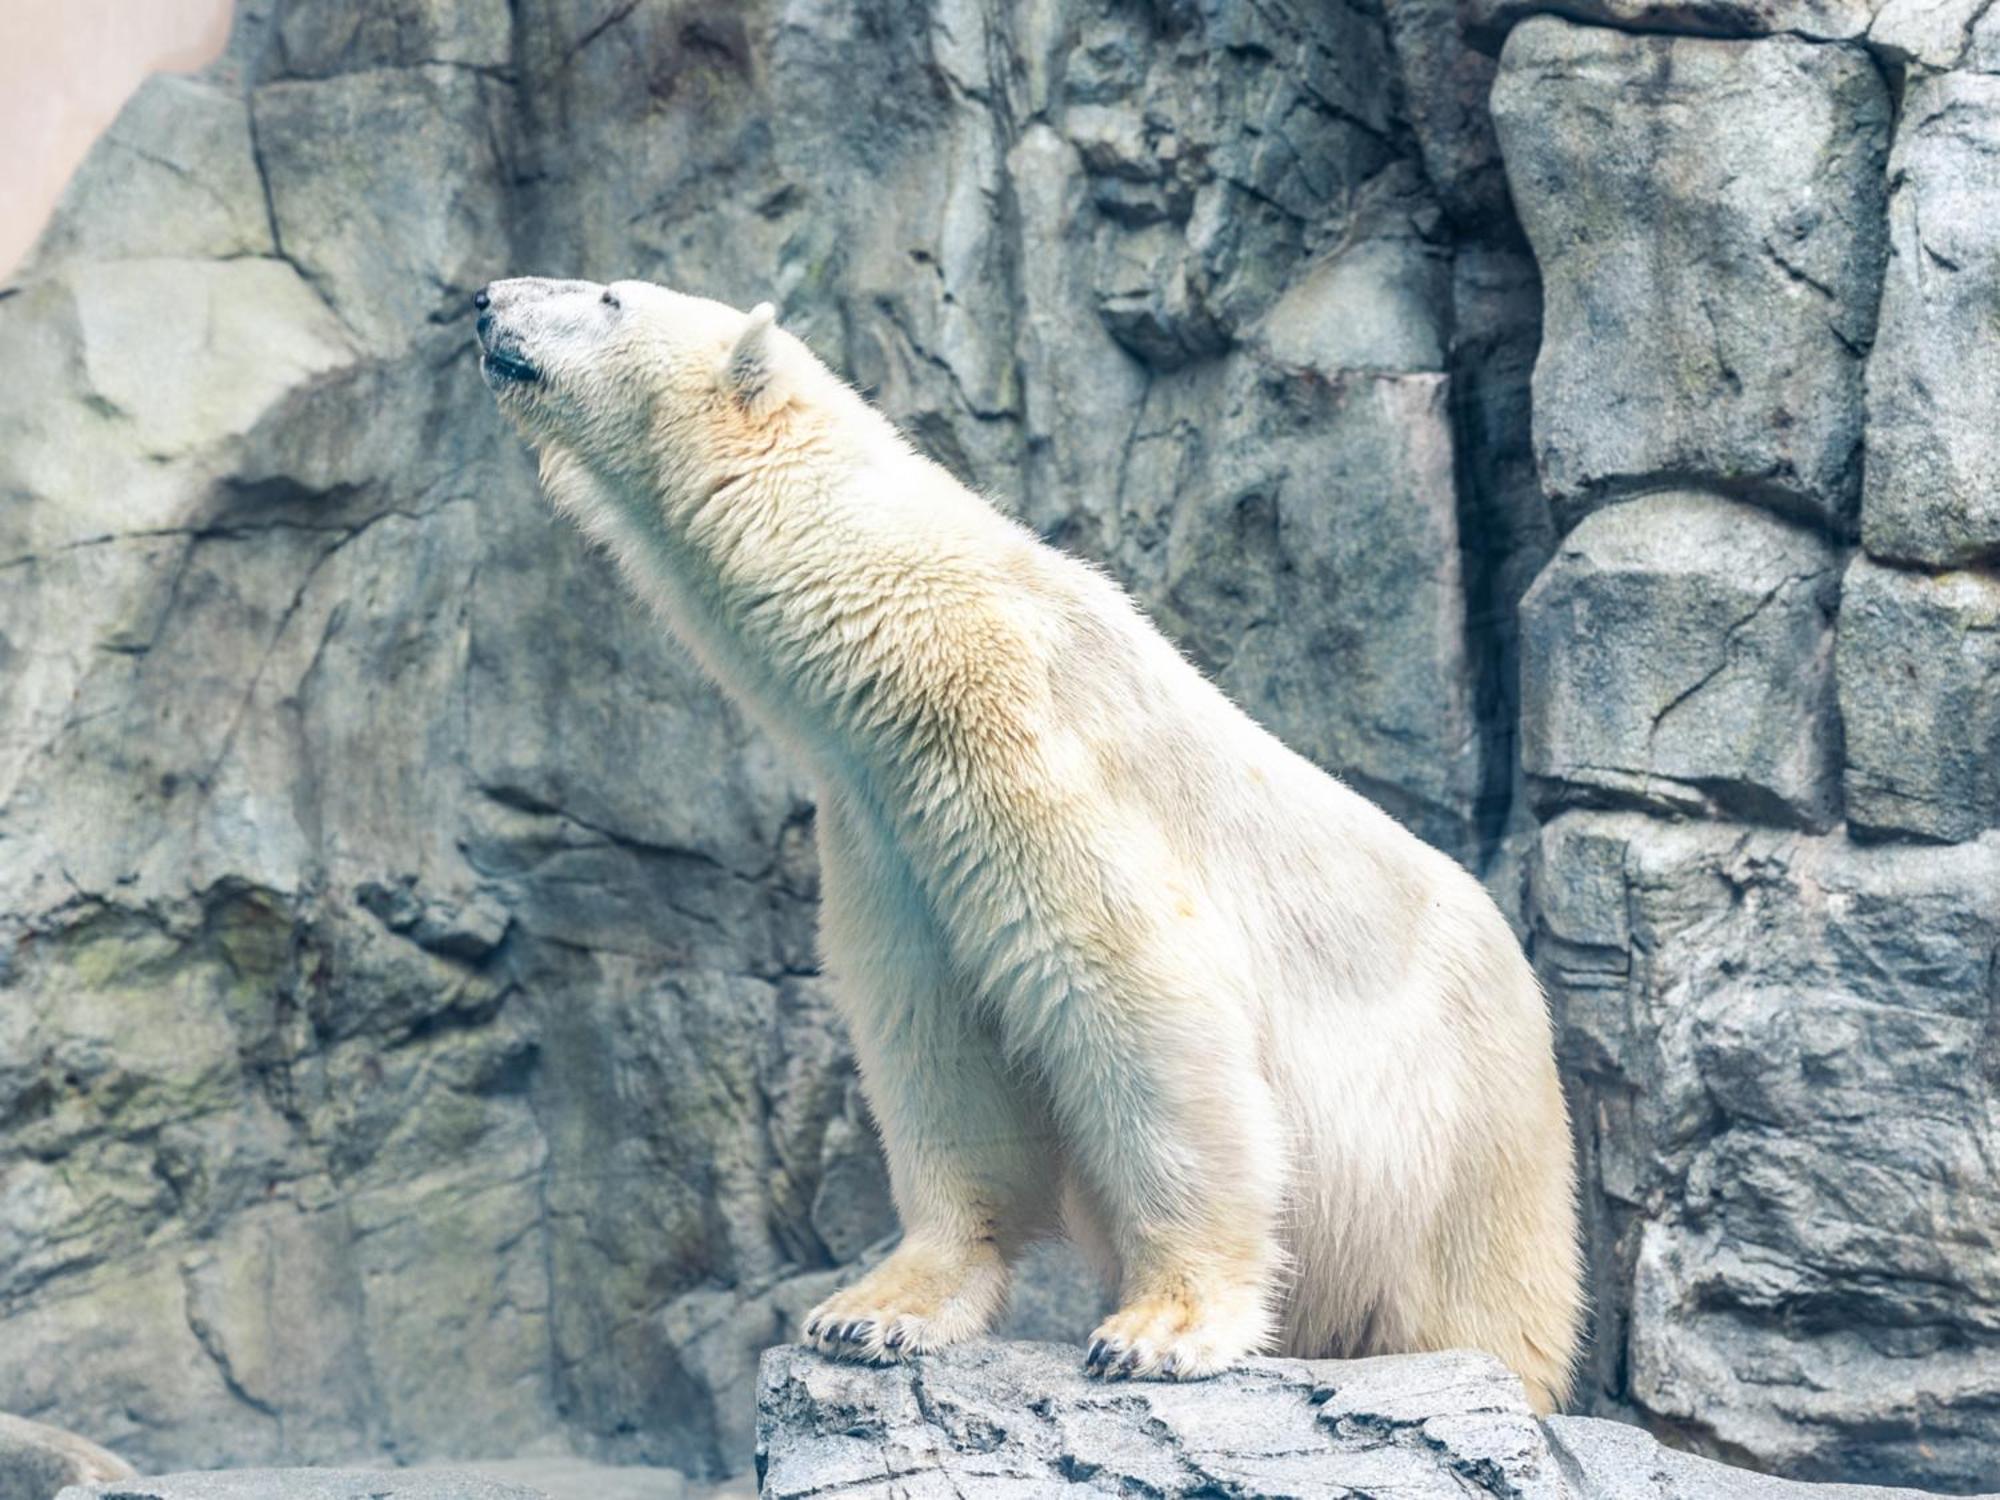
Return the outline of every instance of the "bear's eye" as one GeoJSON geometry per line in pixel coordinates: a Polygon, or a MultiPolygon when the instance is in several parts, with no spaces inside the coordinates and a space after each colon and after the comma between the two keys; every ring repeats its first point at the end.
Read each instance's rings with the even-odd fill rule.
{"type": "Polygon", "coordinates": [[[618,298],[611,289],[607,288],[602,294],[601,301],[605,306],[616,309],[620,306],[618,298]]]}

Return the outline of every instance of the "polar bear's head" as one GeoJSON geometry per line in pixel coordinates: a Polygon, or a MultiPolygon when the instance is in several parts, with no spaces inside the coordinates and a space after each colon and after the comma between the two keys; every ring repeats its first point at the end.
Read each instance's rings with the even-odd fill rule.
{"type": "Polygon", "coordinates": [[[475,297],[481,372],[506,417],[543,452],[545,470],[580,466],[611,485],[640,485],[664,495],[699,488],[718,463],[725,465],[795,398],[820,368],[803,347],[776,328],[769,303],[747,314],[726,305],[637,280],[604,284],[574,280],[514,278],[491,283],[475,297]]]}

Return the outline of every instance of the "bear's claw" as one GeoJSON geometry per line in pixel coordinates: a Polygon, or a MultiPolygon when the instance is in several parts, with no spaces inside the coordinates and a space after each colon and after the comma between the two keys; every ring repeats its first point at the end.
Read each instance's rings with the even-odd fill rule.
{"type": "Polygon", "coordinates": [[[823,1354],[846,1360],[888,1363],[933,1351],[977,1334],[987,1325],[1004,1289],[1004,1270],[983,1242],[957,1257],[935,1247],[904,1247],[856,1283],[836,1291],[805,1316],[804,1341],[823,1354]]]}
{"type": "Polygon", "coordinates": [[[1098,1338],[1094,1340],[1086,1354],[1085,1373],[1107,1380],[1129,1379],[1149,1360],[1144,1344],[1129,1344],[1117,1339],[1098,1338]]]}
{"type": "Polygon", "coordinates": [[[1171,1379],[1182,1379],[1180,1355],[1171,1352],[1159,1359],[1144,1342],[1128,1344],[1122,1340],[1098,1338],[1089,1346],[1084,1363],[1085,1373],[1106,1380],[1116,1380],[1144,1377],[1171,1379]]]}
{"type": "Polygon", "coordinates": [[[838,1357],[879,1361],[904,1341],[901,1330],[893,1330],[878,1342],[876,1338],[877,1322],[872,1319],[841,1320],[822,1316],[813,1318],[806,1323],[804,1330],[807,1341],[823,1353],[838,1357]]]}
{"type": "Polygon", "coordinates": [[[1184,1295],[1139,1300],[1117,1311],[1094,1331],[1084,1359],[1085,1374],[1107,1380],[1152,1379],[1182,1381],[1205,1378],[1229,1367],[1262,1343],[1262,1311],[1253,1294],[1236,1299],[1241,1305],[1232,1309],[1230,1299],[1192,1300],[1184,1295]]]}

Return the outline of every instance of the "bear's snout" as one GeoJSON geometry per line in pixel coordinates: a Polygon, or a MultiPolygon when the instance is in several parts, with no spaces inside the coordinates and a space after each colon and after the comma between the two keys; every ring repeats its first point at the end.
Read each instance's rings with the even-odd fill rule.
{"type": "Polygon", "coordinates": [[[496,308],[496,292],[503,296],[510,283],[493,283],[479,291],[473,299],[477,315],[475,322],[475,338],[481,353],[480,370],[489,387],[497,392],[514,385],[534,382],[540,378],[540,372],[527,354],[518,331],[504,317],[504,305],[496,308]]]}
{"type": "Polygon", "coordinates": [[[551,339],[560,342],[585,324],[588,314],[600,312],[607,288],[592,282],[539,277],[511,277],[491,282],[474,294],[475,334],[481,353],[481,373],[495,392],[541,382],[543,373],[529,347],[531,342],[546,348],[551,339]]]}

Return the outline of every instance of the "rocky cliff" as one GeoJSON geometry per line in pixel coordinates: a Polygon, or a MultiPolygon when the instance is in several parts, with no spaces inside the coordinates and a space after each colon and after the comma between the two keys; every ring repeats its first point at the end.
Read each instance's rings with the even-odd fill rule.
{"type": "MultiPolygon", "coordinates": [[[[1285,738],[1482,872],[1530,938],[1558,1010],[1584,1157],[1598,1323],[1583,1403],[1789,1473],[1973,1486],[2000,1460],[2000,510],[1994,485],[2000,277],[2000,51],[1977,4],[1575,0],[1558,20],[1511,0],[1151,0],[715,0],[243,0],[229,53],[203,76],[150,81],[95,150],[0,309],[0,1405],[86,1430],[152,1469],[575,1445],[600,1457],[723,1473],[751,1455],[756,1353],[895,1223],[843,1041],[814,975],[808,790],[620,594],[607,564],[548,516],[474,373],[463,309],[478,284],[505,271],[658,278],[743,304],[764,298],[939,457],[1053,538],[1112,567],[1196,659],[1285,738]]],[[[1090,1297],[1051,1256],[1024,1289],[1016,1327],[1068,1338],[1088,1326],[1090,1297]]]]}

